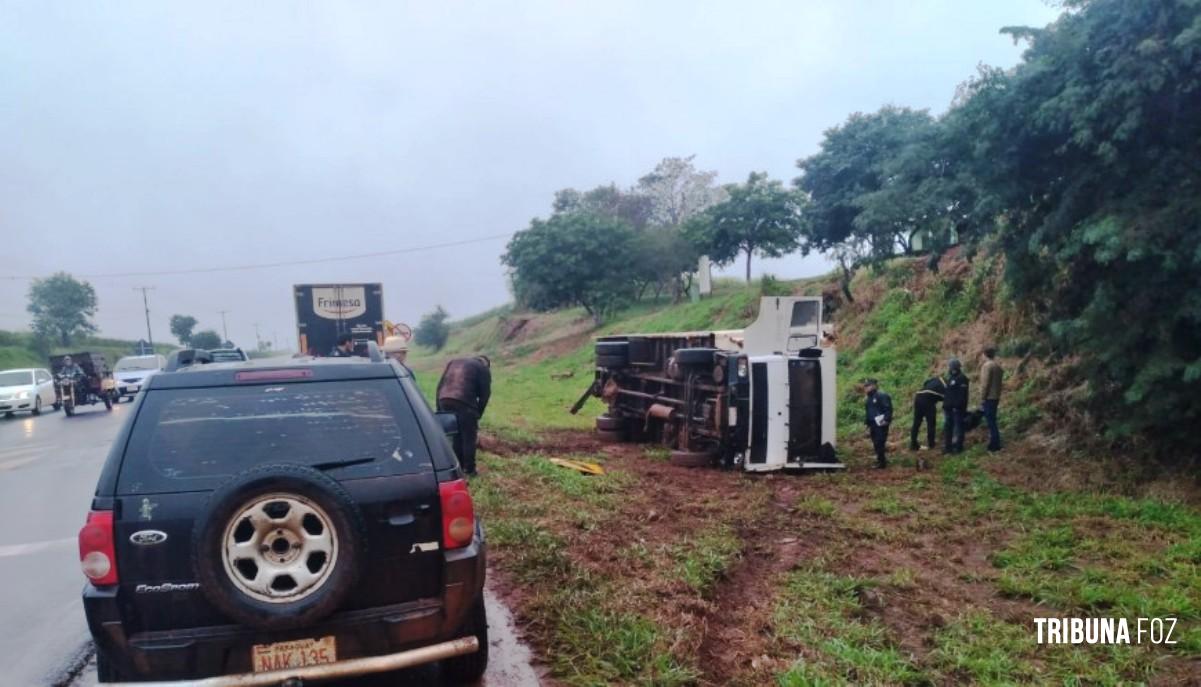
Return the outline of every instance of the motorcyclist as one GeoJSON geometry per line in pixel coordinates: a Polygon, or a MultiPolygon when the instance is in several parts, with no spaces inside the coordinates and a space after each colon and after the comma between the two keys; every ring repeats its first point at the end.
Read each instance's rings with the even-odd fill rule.
{"type": "Polygon", "coordinates": [[[65,377],[69,379],[74,383],[85,374],[81,367],[74,362],[71,356],[68,355],[63,358],[59,373],[60,377],[65,377]]]}

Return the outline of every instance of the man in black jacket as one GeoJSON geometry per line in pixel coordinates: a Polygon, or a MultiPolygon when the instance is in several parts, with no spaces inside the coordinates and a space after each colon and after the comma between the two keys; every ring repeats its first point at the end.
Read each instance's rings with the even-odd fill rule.
{"type": "Polygon", "coordinates": [[[961,364],[958,359],[952,358],[949,363],[949,371],[945,379],[946,389],[943,402],[944,412],[944,453],[959,453],[963,451],[964,444],[965,418],[969,401],[969,379],[963,374],[961,364]]]}
{"type": "Polygon", "coordinates": [[[438,411],[452,412],[456,417],[459,431],[456,447],[460,462],[465,472],[473,477],[476,473],[476,451],[478,424],[490,399],[491,387],[490,360],[484,356],[469,358],[457,358],[449,362],[439,382],[436,395],[438,411]]]}
{"type": "Polygon", "coordinates": [[[891,399],[889,395],[879,390],[877,380],[873,378],[864,380],[864,390],[866,394],[865,419],[876,455],[876,469],[887,468],[886,451],[886,444],[889,428],[893,414],[893,409],[891,399]]]}
{"type": "Polygon", "coordinates": [[[942,378],[936,375],[928,379],[924,382],[921,390],[915,394],[913,402],[914,412],[911,436],[910,449],[914,451],[921,450],[918,439],[922,424],[925,421],[927,439],[926,446],[930,449],[934,449],[936,438],[936,422],[938,405],[943,399],[946,389],[946,385],[942,378]]]}

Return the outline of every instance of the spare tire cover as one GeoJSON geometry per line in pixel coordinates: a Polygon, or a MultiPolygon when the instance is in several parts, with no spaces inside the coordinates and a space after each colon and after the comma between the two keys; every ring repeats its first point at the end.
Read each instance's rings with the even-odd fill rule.
{"type": "Polygon", "coordinates": [[[237,623],[261,629],[280,630],[307,626],[335,611],[353,588],[366,561],[366,537],[362,514],[341,484],[315,469],[289,463],[257,466],[234,477],[213,492],[193,527],[192,564],[203,595],[219,610],[237,623]]]}

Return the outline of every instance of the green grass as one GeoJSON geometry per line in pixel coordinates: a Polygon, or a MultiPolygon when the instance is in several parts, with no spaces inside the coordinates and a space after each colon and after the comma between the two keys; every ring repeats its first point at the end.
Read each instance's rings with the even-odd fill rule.
{"type": "Polygon", "coordinates": [[[741,554],[742,542],[740,537],[729,528],[720,526],[699,532],[676,545],[674,552],[679,578],[701,596],[709,595],[719,580],[741,554]]]}

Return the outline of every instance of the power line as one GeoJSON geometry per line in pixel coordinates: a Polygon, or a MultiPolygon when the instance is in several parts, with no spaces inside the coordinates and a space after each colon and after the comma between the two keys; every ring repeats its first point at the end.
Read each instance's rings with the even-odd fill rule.
{"type": "MultiPolygon", "coordinates": [[[[389,256],[487,242],[511,237],[511,232],[457,241],[351,255],[232,266],[210,267],[173,270],[77,275],[82,278],[93,279],[139,277],[155,277],[218,272],[255,270],[290,266],[315,264],[389,256]]],[[[15,280],[31,280],[39,277],[25,275],[0,275],[0,279],[15,280]]]]}

